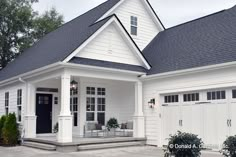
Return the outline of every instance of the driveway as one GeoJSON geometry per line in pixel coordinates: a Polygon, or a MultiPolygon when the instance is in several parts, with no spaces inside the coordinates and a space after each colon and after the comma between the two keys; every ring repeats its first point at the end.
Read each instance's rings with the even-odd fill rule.
{"type": "MultiPolygon", "coordinates": [[[[25,147],[21,147],[7,148],[0,147],[0,156],[3,157],[163,157],[163,151],[155,147],[151,147],[147,146],[148,147],[131,147],[125,148],[107,149],[103,150],[87,151],[71,153],[66,153],[52,152],[35,149],[25,147]]],[[[201,157],[222,157],[222,156],[216,153],[203,152],[201,157]]]]}

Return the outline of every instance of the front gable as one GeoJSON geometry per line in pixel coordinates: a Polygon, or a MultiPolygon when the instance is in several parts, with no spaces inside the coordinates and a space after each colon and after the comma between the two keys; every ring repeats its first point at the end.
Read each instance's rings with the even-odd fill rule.
{"type": "Polygon", "coordinates": [[[120,3],[119,3],[107,12],[101,19],[113,14],[116,14],[126,29],[132,37],[133,39],[137,44],[142,51],[159,32],[164,30],[164,27],[152,9],[148,1],[146,0],[121,0],[120,3]],[[137,17],[137,35],[131,35],[131,16],[133,16],[137,17]]]}
{"type": "Polygon", "coordinates": [[[131,38],[122,26],[118,20],[115,15],[104,27],[99,30],[91,37],[85,43],[85,44],[80,47],[71,54],[66,60],[67,62],[69,61],[74,57],[98,60],[124,64],[131,65],[141,66],[147,69],[150,69],[150,66],[142,55],[141,52],[132,40],[131,38]]]}

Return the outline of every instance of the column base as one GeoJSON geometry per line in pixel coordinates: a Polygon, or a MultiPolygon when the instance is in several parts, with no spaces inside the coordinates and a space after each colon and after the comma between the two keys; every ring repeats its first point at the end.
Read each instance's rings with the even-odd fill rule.
{"type": "Polygon", "coordinates": [[[37,117],[35,116],[30,115],[26,115],[25,117],[24,115],[24,138],[36,138],[36,121],[37,117]]]}
{"type": "Polygon", "coordinates": [[[145,138],[145,120],[144,116],[134,116],[133,118],[134,122],[134,126],[133,131],[134,129],[133,136],[133,137],[138,138],[145,138]]]}
{"type": "Polygon", "coordinates": [[[72,121],[73,117],[70,115],[68,116],[60,116],[58,117],[59,123],[58,135],[57,139],[58,137],[58,142],[63,143],[71,143],[73,141],[72,136],[72,121]]]}

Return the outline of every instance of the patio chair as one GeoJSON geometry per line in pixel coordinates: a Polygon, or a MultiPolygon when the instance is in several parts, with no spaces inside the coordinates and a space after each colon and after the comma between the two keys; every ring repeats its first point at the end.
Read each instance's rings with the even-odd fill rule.
{"type": "Polygon", "coordinates": [[[86,122],[85,126],[84,127],[84,137],[98,137],[101,136],[99,135],[104,136],[105,132],[105,128],[100,124],[99,124],[96,122],[86,122]]]}
{"type": "Polygon", "coordinates": [[[119,132],[120,130],[123,134],[123,136],[125,136],[129,137],[133,136],[133,121],[128,121],[128,122],[121,124],[120,127],[119,132]]]}

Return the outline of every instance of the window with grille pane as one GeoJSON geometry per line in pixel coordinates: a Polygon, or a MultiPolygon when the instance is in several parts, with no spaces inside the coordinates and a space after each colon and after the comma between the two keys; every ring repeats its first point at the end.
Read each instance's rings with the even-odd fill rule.
{"type": "Polygon", "coordinates": [[[164,99],[165,103],[174,103],[179,102],[179,96],[177,95],[167,95],[169,96],[165,96],[164,99]]]}
{"type": "Polygon", "coordinates": [[[183,96],[184,102],[198,101],[199,101],[199,93],[191,93],[189,94],[184,94],[183,96]]]}
{"type": "Polygon", "coordinates": [[[138,31],[138,18],[134,16],[131,16],[131,35],[137,35],[138,31]]]}
{"type": "Polygon", "coordinates": [[[87,97],[86,98],[86,121],[96,121],[100,124],[105,125],[105,119],[106,101],[106,88],[96,87],[87,87],[86,90],[87,97]]]}
{"type": "Polygon", "coordinates": [[[21,122],[22,118],[22,89],[18,89],[17,92],[17,118],[18,122],[21,122]]]}
{"type": "Polygon", "coordinates": [[[207,100],[215,100],[226,99],[226,92],[224,91],[210,91],[212,92],[207,92],[207,100]]]}
{"type": "Polygon", "coordinates": [[[9,111],[9,92],[6,92],[5,95],[5,114],[8,115],[9,111]]]}
{"type": "Polygon", "coordinates": [[[78,115],[79,117],[78,108],[78,88],[76,89],[71,89],[70,96],[70,109],[73,116],[73,126],[76,127],[78,126],[78,115]]]}

